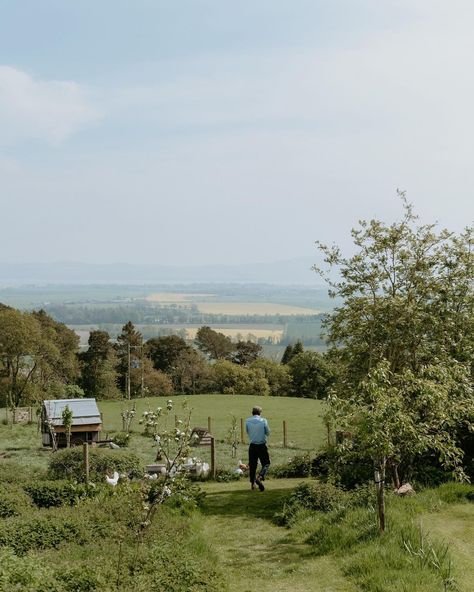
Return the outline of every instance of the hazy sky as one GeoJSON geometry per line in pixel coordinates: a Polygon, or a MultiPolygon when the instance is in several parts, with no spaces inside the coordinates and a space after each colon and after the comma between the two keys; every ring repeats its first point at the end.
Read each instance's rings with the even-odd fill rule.
{"type": "Polygon", "coordinates": [[[474,2],[467,0],[255,0],[0,0],[0,262],[42,261],[129,262],[182,264],[269,261],[314,254],[313,240],[348,244],[349,229],[362,217],[396,218],[400,211],[395,189],[405,189],[422,219],[458,230],[474,219],[474,2]]]}

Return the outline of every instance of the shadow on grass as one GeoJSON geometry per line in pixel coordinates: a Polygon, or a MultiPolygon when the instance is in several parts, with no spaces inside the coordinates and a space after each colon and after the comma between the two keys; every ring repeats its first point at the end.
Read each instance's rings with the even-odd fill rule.
{"type": "Polygon", "coordinates": [[[281,508],[284,499],[289,493],[288,488],[278,488],[278,484],[272,481],[268,485],[266,482],[266,489],[263,493],[256,490],[243,490],[241,484],[239,489],[207,493],[202,511],[204,515],[235,516],[260,518],[271,520],[275,512],[281,508]]]}

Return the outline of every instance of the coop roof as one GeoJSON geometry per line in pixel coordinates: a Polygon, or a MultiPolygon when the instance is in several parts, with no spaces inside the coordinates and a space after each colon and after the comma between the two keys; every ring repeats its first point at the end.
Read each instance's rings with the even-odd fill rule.
{"type": "Polygon", "coordinates": [[[101,424],[101,416],[95,398],[80,399],[48,400],[44,401],[44,407],[47,418],[51,421],[54,426],[63,426],[62,414],[67,405],[73,414],[72,421],[73,426],[97,424],[101,424]]]}

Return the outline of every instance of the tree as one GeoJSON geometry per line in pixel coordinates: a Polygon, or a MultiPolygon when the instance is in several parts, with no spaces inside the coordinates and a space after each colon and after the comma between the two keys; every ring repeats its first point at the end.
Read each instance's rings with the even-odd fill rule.
{"type": "Polygon", "coordinates": [[[411,206],[401,193],[404,214],[401,221],[388,225],[376,220],[360,222],[360,227],[352,231],[356,254],[344,259],[339,248],[319,245],[328,264],[339,272],[339,280],[327,279],[333,296],[338,296],[343,301],[325,320],[331,355],[339,370],[330,399],[334,423],[347,426],[352,436],[341,445],[341,454],[350,441],[358,443],[362,453],[371,456],[376,468],[375,478],[379,496],[379,513],[382,527],[385,468],[389,466],[396,484],[398,465],[402,462],[409,465],[426,452],[434,452],[444,466],[449,467],[462,477],[462,452],[458,444],[458,432],[464,426],[473,429],[472,388],[472,355],[474,344],[474,297],[473,292],[474,246],[472,228],[457,236],[444,230],[436,231],[435,225],[418,225],[411,206]]]}
{"type": "Polygon", "coordinates": [[[118,363],[117,367],[119,388],[125,393],[128,398],[135,397],[141,393],[142,389],[142,372],[132,372],[133,367],[135,369],[139,368],[143,355],[143,339],[141,333],[136,330],[132,322],[128,321],[122,328],[122,332],[117,336],[116,350],[118,358],[118,363]]]}
{"type": "Polygon", "coordinates": [[[281,363],[283,364],[287,364],[297,355],[303,352],[304,348],[302,343],[299,339],[294,345],[290,344],[287,345],[282,356],[281,363]]]}
{"type": "Polygon", "coordinates": [[[157,337],[148,340],[145,345],[145,350],[146,354],[152,361],[155,369],[166,373],[170,373],[176,361],[179,357],[181,353],[190,351],[192,348],[186,343],[184,339],[176,335],[171,335],[167,336],[157,337]]]}
{"type": "Polygon", "coordinates": [[[354,445],[372,460],[377,493],[380,531],[385,531],[385,513],[384,486],[387,468],[392,469],[395,488],[401,487],[397,468],[401,461],[418,457],[428,450],[437,454],[445,468],[450,469],[460,478],[465,477],[462,465],[463,452],[456,440],[456,433],[466,425],[472,426],[474,418],[474,393],[466,366],[455,363],[449,367],[443,367],[438,364],[424,367],[416,376],[410,369],[396,375],[390,369],[388,360],[377,365],[360,384],[355,398],[341,399],[334,395],[331,402],[331,420],[352,437],[343,439],[338,450],[342,456],[349,454],[354,445]]]}
{"type": "Polygon", "coordinates": [[[330,365],[322,354],[314,351],[305,351],[292,357],[288,365],[291,378],[292,386],[291,391],[294,396],[301,397],[308,397],[312,398],[325,399],[329,388],[333,381],[333,373],[330,365]]]}
{"type": "Polygon", "coordinates": [[[77,357],[79,346],[79,336],[65,325],[55,320],[43,310],[33,311],[32,315],[39,323],[41,330],[41,354],[38,359],[38,366],[34,381],[40,386],[42,391],[46,392],[54,386],[58,388],[67,384],[74,384],[79,376],[79,365],[77,357]]]}
{"type": "Polygon", "coordinates": [[[171,370],[171,375],[173,380],[174,388],[181,393],[189,393],[194,394],[200,392],[206,392],[209,388],[211,384],[211,369],[208,363],[201,353],[194,349],[190,348],[181,352],[176,359],[171,370]]]}
{"type": "Polygon", "coordinates": [[[291,386],[291,378],[289,370],[287,366],[274,361],[263,358],[260,358],[251,364],[250,369],[258,369],[263,372],[263,374],[269,385],[270,395],[275,396],[287,396],[290,394],[291,386]]]}
{"type": "Polygon", "coordinates": [[[19,406],[27,390],[32,384],[34,374],[38,366],[42,344],[41,333],[41,328],[38,322],[30,313],[25,313],[11,308],[1,307],[0,312],[0,347],[1,369],[3,375],[6,380],[4,384],[6,391],[4,395],[8,406],[13,407],[19,406]]]}
{"type": "Polygon", "coordinates": [[[212,360],[226,359],[234,349],[234,346],[230,338],[221,333],[214,330],[207,326],[204,326],[198,329],[195,340],[196,346],[212,360]]]}
{"type": "Polygon", "coordinates": [[[252,341],[248,340],[246,341],[240,340],[235,344],[235,349],[230,355],[230,360],[234,363],[243,366],[248,366],[252,364],[260,355],[262,350],[262,346],[252,341]]]}
{"type": "Polygon", "coordinates": [[[69,448],[71,440],[71,434],[73,422],[73,413],[67,404],[62,413],[62,419],[65,432],[66,440],[66,447],[69,448]]]}
{"type": "Polygon", "coordinates": [[[97,330],[90,332],[88,343],[88,350],[79,354],[79,358],[81,367],[81,385],[88,396],[100,399],[113,399],[119,397],[119,391],[117,387],[117,373],[115,368],[117,364],[117,356],[109,335],[106,331],[97,330]]]}
{"type": "Polygon", "coordinates": [[[264,373],[260,368],[250,369],[234,364],[227,360],[219,360],[212,366],[216,389],[219,392],[230,394],[269,395],[269,386],[264,373]]]}

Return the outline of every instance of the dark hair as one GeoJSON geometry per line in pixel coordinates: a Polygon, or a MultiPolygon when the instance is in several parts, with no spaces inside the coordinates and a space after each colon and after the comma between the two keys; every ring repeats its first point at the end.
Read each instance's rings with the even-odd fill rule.
{"type": "Polygon", "coordinates": [[[259,406],[254,406],[252,410],[252,415],[260,415],[262,411],[262,408],[259,406]]]}

